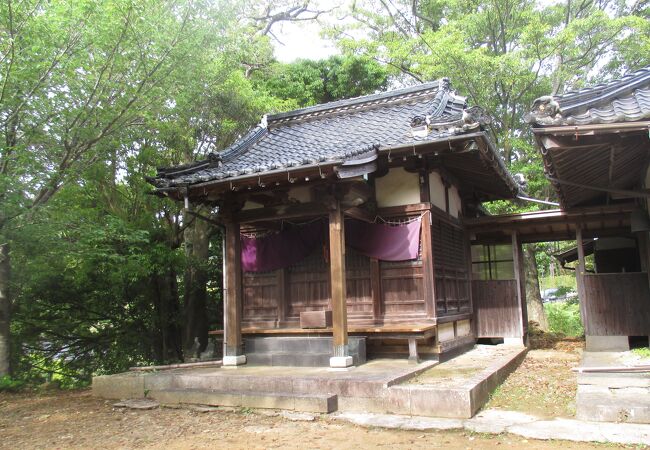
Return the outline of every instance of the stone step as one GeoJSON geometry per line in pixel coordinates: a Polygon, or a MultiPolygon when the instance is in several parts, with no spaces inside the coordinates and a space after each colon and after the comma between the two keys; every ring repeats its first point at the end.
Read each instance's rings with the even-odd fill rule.
{"type": "MultiPolygon", "coordinates": [[[[331,353],[332,349],[332,337],[322,336],[255,336],[253,337],[244,337],[243,341],[245,353],[257,353],[280,352],[293,353],[297,352],[304,353],[331,353]]],[[[366,337],[349,336],[349,348],[351,353],[363,352],[365,357],[366,337]]]]}
{"type": "Polygon", "coordinates": [[[253,365],[276,366],[309,367],[328,367],[331,353],[300,353],[278,352],[270,352],[268,353],[246,353],[247,364],[253,365]]]}
{"type": "Polygon", "coordinates": [[[318,413],[329,413],[338,409],[338,396],[331,394],[300,394],[277,392],[224,391],[216,390],[190,389],[161,389],[148,392],[148,397],[161,403],[170,405],[179,404],[197,404],[201,405],[258,408],[278,409],[318,413]]]}

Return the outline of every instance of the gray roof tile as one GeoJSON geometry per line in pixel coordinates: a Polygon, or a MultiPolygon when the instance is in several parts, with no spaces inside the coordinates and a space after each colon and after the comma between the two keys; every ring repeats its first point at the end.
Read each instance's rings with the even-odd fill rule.
{"type": "Polygon", "coordinates": [[[578,125],[603,124],[638,121],[650,118],[650,67],[646,67],[616,80],[553,97],[549,96],[542,97],[534,102],[532,111],[527,117],[528,122],[538,125],[547,126],[578,125]]]}
{"type": "Polygon", "coordinates": [[[448,80],[444,79],[408,88],[320,105],[289,112],[268,116],[267,120],[219,154],[220,158],[212,155],[212,160],[219,160],[218,164],[207,164],[204,160],[195,164],[195,171],[183,166],[182,172],[177,168],[160,169],[157,177],[150,181],[159,188],[190,185],[213,180],[221,180],[248,175],[257,176],[271,170],[292,169],[327,162],[341,162],[366,152],[371,148],[392,148],[411,145],[416,142],[439,140],[466,130],[457,124],[462,118],[466,105],[465,98],[457,95],[450,89],[448,80]],[[429,116],[432,123],[437,124],[425,138],[413,137],[411,123],[415,116],[429,116]]]}

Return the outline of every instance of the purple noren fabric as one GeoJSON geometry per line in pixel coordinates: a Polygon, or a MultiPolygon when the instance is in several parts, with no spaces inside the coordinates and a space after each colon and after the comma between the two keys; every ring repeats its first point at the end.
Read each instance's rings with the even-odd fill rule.
{"type": "Polygon", "coordinates": [[[400,261],[417,259],[419,251],[419,244],[421,220],[417,220],[405,225],[392,226],[385,224],[371,224],[354,219],[350,219],[345,221],[345,233],[346,245],[367,256],[387,261],[400,261]]]}
{"type": "Polygon", "coordinates": [[[323,231],[323,222],[319,220],[303,226],[298,226],[282,232],[259,238],[252,238],[241,235],[241,256],[242,270],[250,272],[263,272],[288,267],[300,261],[306,257],[322,242],[323,231]]]}
{"type": "MultiPolygon", "coordinates": [[[[288,267],[297,263],[311,254],[323,240],[324,221],[317,221],[306,225],[298,226],[282,232],[259,238],[252,238],[241,235],[241,254],[242,270],[249,272],[263,272],[288,267]]],[[[349,218],[345,223],[346,245],[364,255],[386,261],[400,261],[417,259],[419,251],[419,244],[421,220],[417,220],[408,224],[395,226],[383,224],[372,224],[349,218]]]]}

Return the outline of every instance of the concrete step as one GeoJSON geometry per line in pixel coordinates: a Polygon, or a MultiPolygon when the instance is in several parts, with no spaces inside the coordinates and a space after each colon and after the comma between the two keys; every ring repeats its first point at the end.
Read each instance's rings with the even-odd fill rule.
{"type": "Polygon", "coordinates": [[[214,406],[221,406],[278,409],[318,413],[329,413],[338,409],[338,396],[331,394],[300,394],[277,392],[265,392],[229,391],[194,389],[161,389],[148,392],[148,397],[153,399],[163,404],[196,404],[214,406]]]}
{"type": "MultiPolygon", "coordinates": [[[[247,356],[248,363],[255,365],[291,366],[302,367],[328,367],[333,347],[331,337],[315,336],[253,336],[244,338],[244,352],[247,356]]],[[[366,363],[366,338],[354,336],[349,338],[349,353],[353,358],[353,365],[360,365],[366,363]]]]}
{"type": "Polygon", "coordinates": [[[274,366],[309,367],[326,367],[329,365],[330,353],[300,353],[278,352],[272,352],[270,353],[246,353],[247,364],[253,365],[274,366]]]}

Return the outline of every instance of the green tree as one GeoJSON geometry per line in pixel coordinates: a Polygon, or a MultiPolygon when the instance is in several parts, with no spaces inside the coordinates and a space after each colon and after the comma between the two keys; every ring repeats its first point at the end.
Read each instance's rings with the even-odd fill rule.
{"type": "MultiPolygon", "coordinates": [[[[91,203],[101,211],[124,217],[122,225],[129,229],[139,223],[151,242],[164,242],[172,252],[183,244],[182,234],[188,223],[182,221],[178,204],[145,201],[143,179],[156,167],[190,161],[227,142],[250,125],[251,112],[261,109],[250,88],[241,96],[238,92],[249,83],[244,80],[242,61],[255,57],[260,48],[269,48],[268,41],[246,22],[238,20],[244,12],[243,3],[176,0],[57,0],[48,2],[8,0],[0,9],[0,375],[8,373],[11,300],[12,290],[21,302],[24,298],[23,286],[12,281],[11,261],[10,242],[22,252],[27,228],[61,208],[76,208],[72,198],[48,208],[51,201],[67,187],[80,199],[91,185],[96,196],[91,203]],[[208,115],[206,99],[214,100],[233,113],[221,116],[215,104],[208,115]]],[[[161,293],[175,292],[176,274],[155,265],[151,272],[165,277],[157,279],[161,293]]],[[[97,227],[104,225],[102,213],[95,217],[97,227]]],[[[169,269],[171,260],[165,257],[163,266],[169,269]]]]}
{"type": "Polygon", "coordinates": [[[276,97],[294,102],[297,107],[301,107],[330,102],[338,99],[354,97],[372,93],[386,88],[388,83],[388,72],[385,67],[371,58],[355,56],[333,56],[323,60],[300,60],[288,64],[276,63],[254,73],[252,79],[257,86],[276,97]]]}

